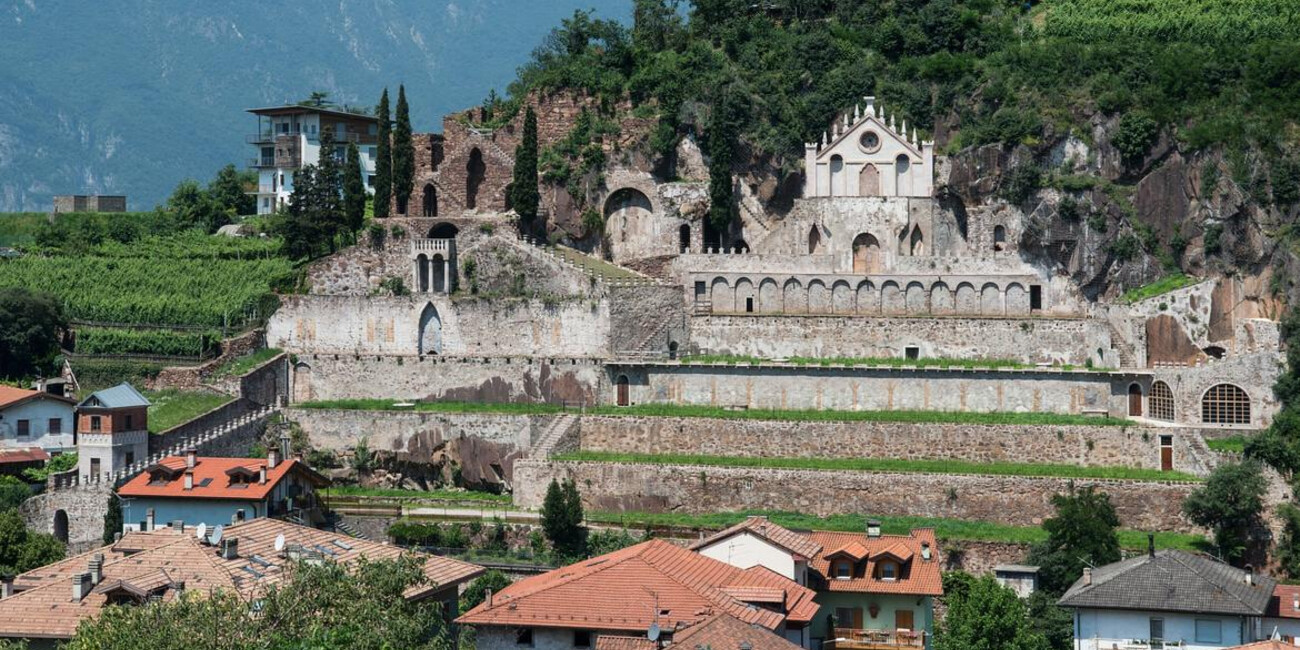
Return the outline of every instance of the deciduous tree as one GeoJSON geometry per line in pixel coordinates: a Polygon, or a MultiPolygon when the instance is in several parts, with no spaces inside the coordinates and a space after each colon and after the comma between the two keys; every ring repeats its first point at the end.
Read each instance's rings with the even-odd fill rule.
{"type": "Polygon", "coordinates": [[[1048,641],[1030,628],[1026,604],[1011,590],[999,585],[991,575],[975,578],[963,573],[951,573],[944,576],[944,600],[947,606],[947,613],[935,634],[934,650],[1049,650],[1048,641]]]}
{"type": "Polygon", "coordinates": [[[51,294],[34,292],[25,288],[15,288],[0,289],[0,377],[16,379],[52,372],[54,360],[58,353],[61,332],[67,328],[67,320],[61,303],[51,294]]]}
{"type": "Polygon", "coordinates": [[[1193,523],[1213,530],[1217,548],[1224,559],[1238,566],[1253,548],[1252,532],[1263,525],[1261,517],[1264,495],[1267,485],[1258,462],[1248,459],[1241,462],[1224,464],[1215,469],[1203,486],[1189,494],[1183,504],[1183,511],[1193,523]]]}
{"type": "Polygon", "coordinates": [[[1098,566],[1115,562],[1121,558],[1117,529],[1120,522],[1107,494],[1096,491],[1092,485],[1079,489],[1072,488],[1068,494],[1057,494],[1051,498],[1057,514],[1042,524],[1048,534],[1048,539],[1032,548],[1028,562],[1040,567],[1039,577],[1041,590],[1054,596],[1061,596],[1081,574],[1084,566],[1098,566]]]}
{"type": "Polygon", "coordinates": [[[63,559],[66,551],[65,546],[51,535],[29,531],[17,509],[11,509],[0,513],[0,575],[13,575],[31,570],[63,559]]]}

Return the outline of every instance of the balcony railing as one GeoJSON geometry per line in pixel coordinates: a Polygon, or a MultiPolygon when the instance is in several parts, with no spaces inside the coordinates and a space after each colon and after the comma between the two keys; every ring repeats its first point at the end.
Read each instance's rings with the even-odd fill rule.
{"type": "Polygon", "coordinates": [[[258,157],[256,158],[252,158],[248,160],[248,167],[255,168],[272,168],[276,166],[275,162],[275,157],[258,157]]]}
{"type": "Polygon", "coordinates": [[[834,628],[835,639],[826,639],[822,646],[828,650],[891,650],[901,648],[925,648],[925,631],[860,629],[844,628],[834,628]]]}

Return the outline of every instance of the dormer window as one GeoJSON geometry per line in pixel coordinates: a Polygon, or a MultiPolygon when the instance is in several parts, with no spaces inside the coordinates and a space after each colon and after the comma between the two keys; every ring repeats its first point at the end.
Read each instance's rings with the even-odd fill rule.
{"type": "Polygon", "coordinates": [[[838,580],[846,580],[852,578],[852,563],[847,561],[836,561],[834,569],[834,577],[838,580]]]}

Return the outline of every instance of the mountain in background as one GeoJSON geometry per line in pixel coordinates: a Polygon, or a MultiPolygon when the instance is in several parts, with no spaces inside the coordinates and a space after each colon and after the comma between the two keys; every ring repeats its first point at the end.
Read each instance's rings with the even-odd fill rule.
{"type": "Polygon", "coordinates": [[[374,106],[383,87],[405,82],[416,131],[439,131],[444,113],[479,104],[492,88],[500,94],[545,35],[576,9],[593,9],[601,16],[630,21],[631,0],[335,0],[296,0],[290,3],[253,3],[228,0],[117,0],[105,3],[40,0],[13,0],[0,13],[0,42],[4,43],[4,63],[0,67],[0,211],[49,211],[55,194],[90,193],[127,194],[131,210],[147,210],[165,199],[178,182],[188,177],[206,181],[227,162],[241,166],[253,154],[243,137],[256,131],[256,120],[243,109],[301,100],[317,89],[339,104],[374,106]]]}

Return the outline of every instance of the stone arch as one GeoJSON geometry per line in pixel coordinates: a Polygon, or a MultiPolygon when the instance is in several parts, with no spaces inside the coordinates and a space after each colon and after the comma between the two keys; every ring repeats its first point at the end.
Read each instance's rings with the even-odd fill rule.
{"type": "Polygon", "coordinates": [[[623,407],[630,405],[630,385],[629,378],[625,375],[619,375],[616,380],[616,405],[623,407]]]}
{"type": "Polygon", "coordinates": [[[859,174],[859,196],[870,197],[881,196],[880,185],[879,170],[874,164],[868,163],[863,166],[859,174]]]}
{"type": "Polygon", "coordinates": [[[925,244],[922,229],[918,226],[913,226],[909,243],[909,254],[913,256],[921,256],[925,255],[925,244]]]}
{"type": "Polygon", "coordinates": [[[881,258],[882,254],[879,242],[874,236],[868,233],[859,233],[852,242],[853,258],[853,273],[858,274],[873,274],[881,272],[882,262],[881,258]]]}
{"type": "Polygon", "coordinates": [[[416,274],[417,279],[416,284],[417,292],[421,293],[425,293],[429,292],[430,277],[429,268],[429,260],[427,255],[421,253],[416,258],[417,273],[416,274]]]}
{"type": "Polygon", "coordinates": [[[930,310],[933,315],[950,315],[956,313],[956,307],[953,293],[946,283],[941,281],[935,283],[930,290],[930,310]]]}
{"type": "Polygon", "coordinates": [[[419,318],[419,331],[418,351],[419,355],[441,354],[442,349],[441,324],[441,319],[435,306],[427,302],[419,318]]]}
{"type": "Polygon", "coordinates": [[[1251,423],[1251,400],[1245,390],[1233,384],[1222,383],[1211,386],[1201,397],[1201,403],[1202,423],[1207,424],[1238,425],[1247,425],[1251,423]]]}
{"type": "Polygon", "coordinates": [[[312,379],[312,369],[311,365],[304,362],[300,362],[294,366],[293,383],[293,402],[299,403],[313,400],[314,393],[312,379]]]}
{"type": "Polygon", "coordinates": [[[1005,294],[1005,311],[1006,315],[1028,315],[1030,312],[1029,294],[1025,287],[1019,283],[1013,282],[1006,287],[1005,294]]]}
{"type": "Polygon", "coordinates": [[[928,295],[925,287],[920,281],[911,281],[906,288],[906,310],[909,315],[920,315],[929,313],[928,295]]]}
{"type": "Polygon", "coordinates": [[[782,310],[782,293],[780,288],[776,281],[772,278],[765,278],[760,282],[759,289],[758,304],[760,313],[780,313],[782,310]]]}
{"type": "Polygon", "coordinates": [[[436,188],[432,183],[428,183],[423,187],[422,206],[422,213],[424,217],[438,217],[437,194],[436,188]]]}
{"type": "Polygon", "coordinates": [[[857,286],[856,293],[856,313],[866,315],[874,315],[879,313],[880,309],[879,293],[875,285],[868,281],[863,281],[857,286]]]}
{"type": "Polygon", "coordinates": [[[1006,228],[1002,225],[995,225],[993,233],[993,251],[1000,252],[1006,249],[1006,228]]]}
{"type": "Polygon", "coordinates": [[[838,154],[834,154],[830,160],[830,196],[846,196],[846,177],[844,171],[844,158],[838,154]]]}
{"type": "Polygon", "coordinates": [[[821,247],[821,234],[819,228],[815,225],[813,225],[810,230],[808,236],[808,254],[819,254],[821,247]]]}
{"type": "Polygon", "coordinates": [[[832,311],[836,314],[852,314],[855,310],[855,298],[854,291],[847,281],[843,280],[838,280],[832,286],[831,293],[832,311]]]}
{"type": "Polygon", "coordinates": [[[985,315],[1003,315],[1002,293],[999,287],[994,283],[987,283],[983,285],[980,294],[980,314],[985,315]]]}
{"type": "Polygon", "coordinates": [[[783,313],[794,314],[805,313],[807,310],[807,295],[803,290],[802,284],[796,278],[791,278],[784,283],[783,290],[783,313]]]}
{"type": "Polygon", "coordinates": [[[654,238],[656,234],[655,230],[653,205],[649,197],[638,189],[630,187],[623,187],[612,192],[607,196],[603,208],[603,213],[610,235],[611,241],[621,245],[631,241],[648,241],[654,238]]]}
{"type": "Polygon", "coordinates": [[[691,242],[691,229],[689,225],[684,224],[679,227],[679,253],[686,253],[690,252],[691,242]]]}
{"type": "Polygon", "coordinates": [[[447,222],[441,222],[434,225],[428,232],[428,238],[437,239],[453,239],[457,236],[459,231],[458,227],[451,223],[447,222]]]}
{"type": "MultiPolygon", "coordinates": [[[[610,193],[605,202],[604,209],[604,215],[607,221],[617,213],[624,212],[631,209],[643,211],[647,214],[653,214],[654,210],[652,202],[646,194],[634,187],[624,187],[610,193]]],[[[686,231],[689,235],[689,226],[684,226],[686,231]]],[[[624,216],[632,216],[625,213],[624,216]]]]}
{"type": "Polygon", "coordinates": [[[429,280],[429,290],[433,292],[442,293],[450,293],[449,280],[447,269],[447,259],[440,253],[435,253],[429,260],[430,267],[429,280]]]}
{"type": "Polygon", "coordinates": [[[478,191],[485,179],[486,173],[486,167],[481,150],[476,146],[471,151],[466,164],[466,208],[472,210],[477,209],[477,199],[478,191]]]}
{"type": "Polygon", "coordinates": [[[758,311],[757,298],[754,289],[753,282],[748,278],[741,278],[736,281],[734,293],[735,304],[733,309],[738,313],[754,313],[758,311]]]}
{"type": "Polygon", "coordinates": [[[1127,405],[1127,412],[1130,417],[1141,417],[1143,414],[1143,392],[1141,386],[1135,382],[1128,386],[1127,394],[1128,398],[1127,405]]]}
{"type": "Polygon", "coordinates": [[[52,523],[53,535],[55,539],[62,543],[67,544],[69,539],[69,518],[67,512],[62,509],[57,509],[54,514],[52,523]]]}
{"type": "Polygon", "coordinates": [[[980,312],[980,297],[979,293],[971,283],[965,282],[961,282],[957,287],[955,294],[955,305],[956,313],[966,315],[978,315],[980,312]]]}
{"type": "Polygon", "coordinates": [[[910,158],[905,154],[899,154],[895,160],[896,186],[896,194],[899,196],[907,196],[910,192],[911,188],[910,177],[909,173],[911,164],[910,158]]]}
{"type": "Polygon", "coordinates": [[[732,312],[734,305],[734,296],[730,289],[730,285],[725,277],[716,277],[711,284],[711,303],[714,311],[720,313],[732,312]]]}
{"type": "Polygon", "coordinates": [[[906,302],[904,293],[897,282],[891,280],[883,283],[881,287],[881,312],[885,315],[902,315],[906,313],[906,302]]]}
{"type": "Polygon", "coordinates": [[[1161,380],[1153,381],[1148,400],[1148,415],[1153,419],[1171,422],[1175,420],[1175,402],[1173,393],[1167,383],[1161,380]]]}
{"type": "Polygon", "coordinates": [[[830,313],[830,297],[828,289],[822,280],[818,279],[814,279],[809,282],[808,287],[808,313],[815,314],[825,314],[830,313]]]}

